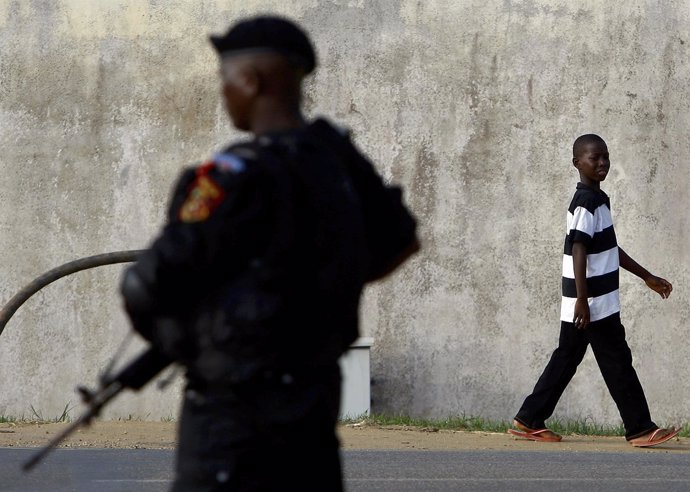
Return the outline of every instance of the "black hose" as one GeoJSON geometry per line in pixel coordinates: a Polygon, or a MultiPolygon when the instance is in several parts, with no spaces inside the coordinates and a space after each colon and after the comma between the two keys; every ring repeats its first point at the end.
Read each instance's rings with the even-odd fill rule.
{"type": "Polygon", "coordinates": [[[21,305],[33,295],[47,285],[65,276],[84,270],[100,266],[122,263],[133,262],[145,250],[130,250],[102,254],[86,257],[69,262],[50,270],[36,278],[17,293],[10,300],[0,311],[0,336],[11,318],[21,305]]]}

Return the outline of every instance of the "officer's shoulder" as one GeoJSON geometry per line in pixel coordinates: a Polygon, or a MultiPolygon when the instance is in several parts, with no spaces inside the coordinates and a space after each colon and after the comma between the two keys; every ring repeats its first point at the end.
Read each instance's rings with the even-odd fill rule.
{"type": "Polygon", "coordinates": [[[176,193],[184,192],[189,185],[195,180],[197,174],[197,170],[203,163],[196,163],[184,167],[178,175],[177,180],[175,187],[176,193]]]}
{"type": "Polygon", "coordinates": [[[213,165],[221,172],[236,174],[244,173],[251,169],[258,160],[259,156],[255,145],[250,142],[242,142],[231,145],[214,155],[212,159],[213,165]]]}
{"type": "Polygon", "coordinates": [[[324,117],[319,117],[314,120],[310,126],[312,130],[318,133],[330,133],[331,135],[350,140],[351,136],[351,130],[347,127],[337,124],[331,121],[324,117]]]}
{"type": "Polygon", "coordinates": [[[231,145],[214,154],[207,161],[192,166],[187,172],[197,175],[213,173],[229,177],[236,176],[241,176],[250,173],[258,159],[258,154],[253,144],[244,142],[231,145]]]}

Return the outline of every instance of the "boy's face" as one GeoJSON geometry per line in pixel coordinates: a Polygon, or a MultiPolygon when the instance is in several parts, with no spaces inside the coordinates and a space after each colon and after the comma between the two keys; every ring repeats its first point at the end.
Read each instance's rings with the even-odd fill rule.
{"type": "Polygon", "coordinates": [[[605,180],[608,174],[610,167],[609,153],[606,144],[602,142],[591,142],[586,144],[578,157],[573,158],[573,164],[579,170],[581,181],[585,184],[590,185],[598,183],[605,180]]]}

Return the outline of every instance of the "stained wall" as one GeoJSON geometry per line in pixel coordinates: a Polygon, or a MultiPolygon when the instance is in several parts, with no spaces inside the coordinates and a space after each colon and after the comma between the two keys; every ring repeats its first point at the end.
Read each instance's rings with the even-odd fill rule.
{"type": "MultiPolygon", "coordinates": [[[[664,302],[630,274],[622,273],[622,312],[637,369],[658,423],[685,423],[690,412],[684,338],[690,314],[685,286],[688,282],[688,143],[690,8],[689,2],[524,0],[442,1],[333,0],[277,1],[20,1],[0,0],[0,284],[2,304],[37,275],[65,262],[93,254],[146,247],[162,224],[168,194],[178,172],[187,165],[204,159],[238,134],[230,128],[220,103],[216,59],[206,39],[240,16],[271,10],[296,18],[312,33],[322,64],[307,84],[305,102],[308,115],[327,115],[352,129],[356,142],[377,164],[387,180],[404,186],[408,203],[419,218],[423,251],[384,283],[371,286],[364,300],[362,334],[375,339],[371,355],[372,411],[435,418],[463,415],[509,420],[532,387],[557,342],[564,215],[578,176],[570,164],[571,143],[580,133],[599,133],[609,143],[613,167],[603,189],[610,193],[619,242],[634,259],[675,284],[673,296],[664,302]]],[[[67,277],[42,290],[19,310],[0,337],[0,415],[55,417],[78,402],[72,388],[81,381],[92,385],[129,330],[116,289],[122,265],[99,268],[67,277]]],[[[589,353],[557,409],[557,416],[616,424],[620,419],[589,353]]],[[[181,384],[179,377],[162,393],[153,385],[141,394],[121,397],[105,412],[105,418],[167,418],[176,416],[181,384]]],[[[123,354],[130,356],[143,346],[136,336],[123,354]]]]}

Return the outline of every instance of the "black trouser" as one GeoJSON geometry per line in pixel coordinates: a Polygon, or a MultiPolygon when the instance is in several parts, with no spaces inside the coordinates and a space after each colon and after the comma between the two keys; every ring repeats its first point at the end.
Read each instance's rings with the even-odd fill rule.
{"type": "Polygon", "coordinates": [[[625,330],[620,320],[620,315],[617,313],[604,319],[591,323],[586,329],[578,330],[573,323],[562,322],[558,346],[538,381],[531,395],[527,397],[515,418],[524,425],[534,429],[545,427],[545,422],[553,413],[560,398],[576,371],[585,354],[588,345],[592,346],[593,353],[608,389],[620,413],[626,432],[626,439],[633,439],[657,428],[651,418],[647,402],[637,375],[632,364],[632,355],[625,338],[625,330]]]}
{"type": "Polygon", "coordinates": [[[336,367],[332,374],[321,374],[316,377],[255,381],[250,384],[217,391],[188,389],[184,400],[180,424],[174,492],[204,491],[267,492],[286,490],[337,492],[343,491],[339,446],[336,429],[340,397],[340,375],[336,367]]]}

